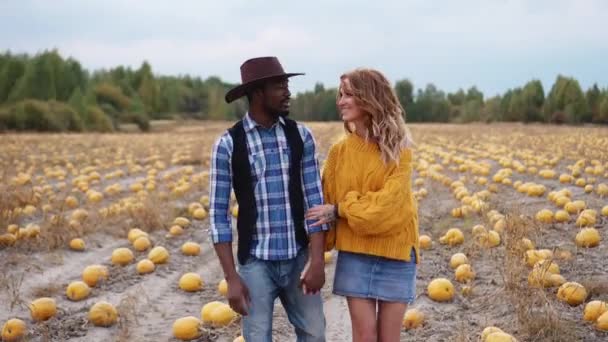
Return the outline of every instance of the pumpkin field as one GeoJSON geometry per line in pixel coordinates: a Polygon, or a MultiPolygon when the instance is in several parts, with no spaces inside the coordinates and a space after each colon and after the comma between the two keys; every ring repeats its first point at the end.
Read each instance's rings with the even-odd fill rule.
{"type": "MultiPolygon", "coordinates": [[[[242,341],[239,316],[227,306],[225,282],[209,236],[209,167],[213,142],[231,122],[205,122],[154,127],[150,133],[74,134],[21,133],[0,135],[0,326],[3,341],[242,341]]],[[[506,124],[414,124],[409,126],[415,142],[411,188],[418,201],[421,259],[417,272],[417,297],[404,317],[401,341],[608,341],[608,127],[506,124]]],[[[351,341],[351,326],[345,299],[331,294],[337,251],[326,252],[326,283],[323,289],[328,341],[351,341]]],[[[305,123],[314,133],[321,166],[332,143],[343,137],[342,123],[305,123]]],[[[274,341],[295,341],[295,334],[278,300],[273,325],[274,341]]],[[[231,214],[238,217],[238,207],[233,197],[231,214]]]]}

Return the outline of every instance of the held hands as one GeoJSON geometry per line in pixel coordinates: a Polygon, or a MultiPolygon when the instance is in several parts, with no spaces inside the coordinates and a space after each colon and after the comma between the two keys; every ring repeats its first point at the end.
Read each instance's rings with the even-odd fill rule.
{"type": "Polygon", "coordinates": [[[309,258],[301,274],[300,279],[300,283],[302,290],[304,294],[315,294],[319,293],[325,282],[325,276],[324,263],[322,259],[319,261],[314,261],[309,258]]]}
{"type": "Polygon", "coordinates": [[[318,226],[320,225],[334,222],[336,219],[336,205],[326,204],[324,205],[319,205],[315,206],[307,211],[305,217],[308,220],[318,220],[310,226],[318,226]]]}

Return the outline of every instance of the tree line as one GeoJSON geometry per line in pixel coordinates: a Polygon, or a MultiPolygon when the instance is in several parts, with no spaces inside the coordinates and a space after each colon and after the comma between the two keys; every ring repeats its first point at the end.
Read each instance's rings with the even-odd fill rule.
{"type": "MultiPolygon", "coordinates": [[[[67,131],[95,131],[108,132],[118,130],[122,123],[135,123],[143,131],[150,129],[150,120],[182,118],[208,120],[234,120],[243,114],[247,107],[245,98],[227,105],[224,100],[225,91],[235,86],[216,77],[204,79],[187,75],[169,76],[155,74],[147,61],[137,69],[121,66],[89,72],[75,59],[62,57],[57,50],[49,50],[34,55],[5,53],[0,54],[0,130],[67,131]]],[[[408,79],[396,81],[395,92],[405,109],[408,122],[481,122],[508,121],[561,123],[608,123],[608,88],[601,89],[595,84],[584,92],[576,79],[559,75],[546,95],[540,80],[532,80],[521,87],[507,90],[504,94],[487,98],[475,87],[450,93],[443,92],[431,83],[417,90],[408,79]]],[[[336,105],[336,88],[327,88],[318,83],[313,90],[296,94],[292,101],[292,117],[301,120],[326,121],[339,120],[336,105]]]]}

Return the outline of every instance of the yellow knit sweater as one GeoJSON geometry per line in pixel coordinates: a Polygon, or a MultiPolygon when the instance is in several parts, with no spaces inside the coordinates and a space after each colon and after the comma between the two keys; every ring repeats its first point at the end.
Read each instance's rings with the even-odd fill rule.
{"type": "Polygon", "coordinates": [[[339,218],[336,225],[326,235],[326,251],[334,248],[338,250],[386,257],[387,258],[410,261],[411,248],[415,248],[417,264],[420,261],[417,204],[411,189],[412,159],[412,151],[406,148],[401,153],[399,165],[393,162],[387,165],[382,161],[378,146],[352,133],[331,147],[322,172],[322,178],[325,202],[331,204],[338,204],[339,218]]]}

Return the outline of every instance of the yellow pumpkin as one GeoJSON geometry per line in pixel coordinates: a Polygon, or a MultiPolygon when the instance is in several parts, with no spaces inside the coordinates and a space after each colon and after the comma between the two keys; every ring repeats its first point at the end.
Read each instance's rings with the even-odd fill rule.
{"type": "Polygon", "coordinates": [[[222,296],[226,297],[228,293],[228,284],[226,280],[224,279],[223,279],[219,282],[218,287],[218,291],[222,296]]]}
{"type": "Polygon", "coordinates": [[[432,238],[427,235],[421,235],[419,238],[419,244],[421,249],[427,250],[431,248],[432,246],[432,238]]]}
{"type": "Polygon", "coordinates": [[[104,327],[108,327],[116,323],[118,317],[118,313],[115,307],[111,304],[105,301],[101,301],[93,305],[89,311],[88,318],[90,322],[97,326],[104,327]]]}
{"type": "Polygon", "coordinates": [[[583,228],[577,234],[575,240],[577,246],[581,247],[585,247],[589,248],[598,246],[600,242],[601,238],[599,232],[594,228],[583,228]]]}
{"type": "Polygon", "coordinates": [[[75,209],[79,204],[78,200],[73,196],[69,196],[67,197],[66,197],[64,202],[67,207],[71,209],[75,209]]]}
{"type": "Polygon", "coordinates": [[[584,309],[583,318],[585,321],[589,321],[593,322],[597,320],[601,315],[608,311],[608,307],[607,303],[599,300],[595,300],[586,304],[584,309]]]}
{"type": "Polygon", "coordinates": [[[169,254],[167,250],[163,247],[162,246],[158,246],[156,247],[155,247],[149,252],[148,257],[154,264],[163,264],[169,261],[169,254]]]}
{"type": "Polygon", "coordinates": [[[544,259],[546,260],[540,260],[533,266],[547,271],[548,272],[552,274],[558,274],[560,273],[560,269],[558,264],[554,262],[549,262],[551,261],[544,259]]]}
{"type": "Polygon", "coordinates": [[[189,292],[195,292],[201,290],[203,285],[203,282],[199,274],[193,273],[187,273],[183,275],[182,276],[179,281],[179,287],[183,290],[189,292]]]}
{"type": "Polygon", "coordinates": [[[554,287],[558,287],[562,285],[566,282],[566,280],[562,275],[558,274],[550,274],[548,278],[549,284],[545,284],[546,288],[547,286],[554,287]]]}
{"type": "Polygon", "coordinates": [[[130,263],[134,260],[134,256],[131,250],[127,248],[116,248],[112,253],[111,259],[111,263],[114,265],[124,266],[129,264],[130,263]]]}
{"type": "Polygon", "coordinates": [[[527,250],[525,254],[525,260],[528,265],[528,266],[533,267],[538,261],[552,258],[554,256],[553,255],[552,251],[544,249],[545,250],[527,250]]]}
{"type": "Polygon", "coordinates": [[[408,309],[405,314],[403,320],[403,326],[406,330],[418,328],[419,327],[423,324],[424,320],[424,315],[420,310],[413,308],[415,309],[408,309]]]}
{"type": "Polygon", "coordinates": [[[458,282],[465,283],[469,282],[475,278],[475,273],[472,268],[469,264],[463,264],[459,266],[458,266],[455,271],[455,278],[458,282]]]}
{"type": "Polygon", "coordinates": [[[137,272],[141,275],[146,274],[148,274],[154,272],[155,268],[155,264],[151,261],[148,259],[144,259],[140,261],[139,261],[136,267],[137,272]]]}
{"type": "MultiPolygon", "coordinates": [[[[9,224],[7,228],[7,233],[14,235],[17,234],[19,227],[17,224],[9,224]]],[[[608,206],[607,207],[608,209],[608,206]]]]}
{"type": "Polygon", "coordinates": [[[494,326],[490,326],[483,329],[481,336],[481,340],[485,342],[488,336],[493,333],[498,332],[502,332],[504,331],[499,328],[494,326]]]}
{"type": "Polygon", "coordinates": [[[173,225],[170,229],[169,232],[171,236],[177,236],[183,234],[183,229],[181,226],[177,225],[173,225]]]}
{"type": "Polygon", "coordinates": [[[607,331],[608,331],[608,312],[604,312],[596,321],[596,327],[598,330],[607,331]]]}
{"type": "Polygon", "coordinates": [[[552,223],[553,221],[553,213],[551,210],[547,209],[544,209],[537,212],[536,217],[535,215],[537,221],[544,223],[552,223]]]}
{"type": "Polygon", "coordinates": [[[173,224],[174,225],[178,225],[182,227],[182,228],[186,228],[189,224],[190,226],[190,222],[187,218],[183,217],[178,217],[174,219],[173,224]]]}
{"type": "Polygon", "coordinates": [[[570,220],[570,215],[567,211],[563,210],[558,210],[555,214],[555,219],[556,221],[561,223],[566,222],[570,220]]]}
{"type": "Polygon", "coordinates": [[[151,243],[147,236],[140,236],[133,242],[133,246],[136,251],[142,252],[150,248],[151,247],[151,243]]]}
{"type": "Polygon", "coordinates": [[[500,234],[496,231],[492,230],[488,232],[488,233],[484,240],[484,245],[487,247],[495,247],[500,245],[501,241],[500,234]]]}
{"type": "Polygon", "coordinates": [[[332,252],[330,251],[326,251],[328,252],[324,252],[324,263],[327,264],[331,262],[332,260],[332,252]]]}
{"type": "Polygon", "coordinates": [[[127,237],[130,243],[136,242],[134,241],[138,239],[138,238],[143,236],[148,237],[148,234],[140,229],[138,228],[134,228],[129,230],[127,237]]]}
{"type": "Polygon", "coordinates": [[[196,256],[200,254],[200,246],[198,243],[192,242],[187,242],[183,244],[181,249],[183,254],[189,256],[196,256]]]}
{"type": "Polygon", "coordinates": [[[450,262],[450,266],[452,269],[456,269],[460,265],[469,263],[468,259],[464,253],[456,253],[451,257],[450,262]]]}
{"type": "Polygon", "coordinates": [[[210,199],[208,195],[202,195],[199,201],[203,206],[208,207],[210,204],[210,199]]]}
{"type": "Polygon", "coordinates": [[[56,303],[54,299],[46,297],[42,297],[33,301],[29,306],[31,316],[34,321],[45,321],[56,315],[57,311],[56,303]]]}
{"type": "Polygon", "coordinates": [[[486,229],[483,225],[479,224],[472,227],[472,232],[473,236],[476,236],[488,234],[486,229]]]}
{"type": "Polygon", "coordinates": [[[451,246],[462,244],[464,241],[464,236],[461,230],[457,228],[450,228],[439,240],[441,244],[447,244],[451,246]]]}
{"type": "Polygon", "coordinates": [[[8,233],[0,235],[0,246],[11,246],[15,243],[17,239],[16,236],[10,233],[8,233]]]}
{"type": "Polygon", "coordinates": [[[211,312],[216,308],[222,305],[226,305],[224,303],[217,301],[213,301],[204,305],[201,310],[201,319],[203,323],[211,323],[212,319],[211,312]]]}
{"type": "Polygon", "coordinates": [[[84,299],[88,297],[91,291],[89,286],[85,282],[81,281],[74,281],[68,285],[66,291],[66,295],[70,300],[74,301],[78,301],[84,299]]]}
{"type": "Polygon", "coordinates": [[[201,220],[205,219],[207,217],[207,213],[205,209],[203,208],[199,208],[195,210],[194,211],[192,215],[194,219],[201,220]]]}
{"type": "Polygon", "coordinates": [[[188,212],[190,215],[194,215],[193,214],[196,209],[203,208],[202,204],[201,204],[197,202],[192,202],[194,203],[190,203],[188,207],[188,212]]]}
{"type": "Polygon", "coordinates": [[[527,251],[528,250],[532,250],[535,248],[534,244],[530,239],[526,238],[522,238],[521,242],[521,246],[527,251]]]}
{"type": "Polygon", "coordinates": [[[568,282],[561,285],[558,290],[557,294],[557,298],[562,301],[566,302],[572,306],[576,306],[584,302],[587,296],[587,292],[585,288],[581,284],[574,282],[568,282]]]}
{"type": "Polygon", "coordinates": [[[447,279],[443,278],[437,278],[432,280],[427,287],[427,291],[428,295],[432,300],[440,302],[448,301],[452,299],[454,294],[454,287],[451,282],[447,279]]]}
{"type": "Polygon", "coordinates": [[[82,239],[78,238],[75,238],[70,241],[69,245],[72,250],[79,251],[83,251],[85,248],[85,243],[82,239]]]}
{"type": "Polygon", "coordinates": [[[107,280],[109,273],[107,267],[100,265],[94,264],[96,265],[91,265],[86,267],[83,272],[82,278],[85,283],[91,287],[95,287],[99,281],[103,280],[107,280]]]}
{"type": "Polygon", "coordinates": [[[496,332],[489,334],[485,341],[486,342],[517,342],[517,340],[512,336],[504,332],[496,332]]]}
{"type": "Polygon", "coordinates": [[[21,341],[27,333],[27,327],[25,322],[19,319],[10,319],[3,326],[1,335],[2,341],[11,342],[21,341]]]}
{"type": "Polygon", "coordinates": [[[223,304],[214,308],[210,313],[211,318],[211,322],[214,326],[219,327],[224,327],[228,325],[234,321],[237,317],[237,313],[231,309],[229,305],[221,303],[223,304]]]}
{"type": "Polygon", "coordinates": [[[193,316],[187,316],[189,317],[178,318],[174,323],[172,328],[174,337],[180,340],[187,341],[196,339],[201,336],[202,332],[202,322],[197,318],[193,316]]]}

